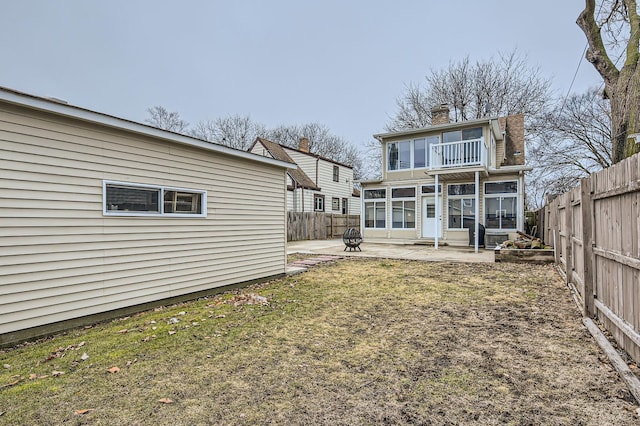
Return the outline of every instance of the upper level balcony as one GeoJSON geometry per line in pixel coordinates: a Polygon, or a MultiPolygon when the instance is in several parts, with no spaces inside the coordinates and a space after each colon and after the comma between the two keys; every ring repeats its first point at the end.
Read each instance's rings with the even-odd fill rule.
{"type": "Polygon", "coordinates": [[[460,141],[440,143],[440,137],[426,137],[405,141],[391,142],[386,145],[387,157],[386,166],[386,172],[394,173],[393,177],[404,178],[408,177],[406,173],[395,174],[395,172],[409,172],[409,176],[418,176],[414,173],[435,172],[442,174],[449,174],[464,173],[474,170],[482,170],[487,168],[489,155],[484,138],[471,138],[460,141]]]}
{"type": "Polygon", "coordinates": [[[429,164],[429,169],[444,169],[459,168],[479,166],[487,166],[487,149],[482,138],[476,139],[439,144],[434,144],[430,146],[429,164]]]}

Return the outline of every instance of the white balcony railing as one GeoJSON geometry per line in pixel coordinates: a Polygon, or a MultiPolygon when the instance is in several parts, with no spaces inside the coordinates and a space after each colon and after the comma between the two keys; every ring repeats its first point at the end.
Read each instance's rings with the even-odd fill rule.
{"type": "Polygon", "coordinates": [[[465,141],[431,145],[430,160],[430,168],[434,169],[455,168],[482,165],[486,165],[487,151],[482,138],[478,139],[470,140],[465,141]]]}

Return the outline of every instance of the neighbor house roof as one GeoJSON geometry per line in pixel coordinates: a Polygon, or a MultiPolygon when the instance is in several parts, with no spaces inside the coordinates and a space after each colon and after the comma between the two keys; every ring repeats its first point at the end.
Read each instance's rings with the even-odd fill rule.
{"type": "MultiPolygon", "coordinates": [[[[294,163],[296,162],[287,154],[282,145],[276,143],[260,137],[259,136],[249,149],[250,151],[257,143],[261,143],[274,159],[285,162],[294,163]]],[[[306,174],[301,168],[296,168],[288,171],[289,176],[296,182],[298,187],[319,191],[320,189],[306,174]]]]}
{"type": "Polygon", "coordinates": [[[287,160],[273,159],[248,152],[195,138],[185,135],[164,130],[151,126],[72,105],[58,99],[37,96],[0,86],[0,101],[71,118],[152,137],[194,147],[256,162],[286,168],[295,171],[298,167],[291,159],[287,160]]]}
{"type": "Polygon", "coordinates": [[[291,147],[281,145],[285,150],[289,150],[309,156],[318,159],[325,161],[344,167],[351,169],[353,169],[353,166],[342,163],[314,153],[305,151],[291,147]]]}

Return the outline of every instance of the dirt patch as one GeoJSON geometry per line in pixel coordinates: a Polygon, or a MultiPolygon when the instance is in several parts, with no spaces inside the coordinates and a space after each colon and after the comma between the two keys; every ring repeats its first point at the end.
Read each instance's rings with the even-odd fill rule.
{"type": "Polygon", "coordinates": [[[466,264],[353,259],[316,267],[309,272],[222,296],[162,309],[86,330],[79,330],[36,344],[0,353],[0,387],[0,424],[17,424],[27,419],[33,424],[323,424],[472,424],[637,425],[638,419],[632,397],[582,325],[570,295],[551,267],[513,264],[466,264]],[[235,303],[246,298],[262,303],[235,303]],[[52,371],[65,373],[53,378],[52,371]],[[120,371],[109,373],[115,365],[120,371]]]}

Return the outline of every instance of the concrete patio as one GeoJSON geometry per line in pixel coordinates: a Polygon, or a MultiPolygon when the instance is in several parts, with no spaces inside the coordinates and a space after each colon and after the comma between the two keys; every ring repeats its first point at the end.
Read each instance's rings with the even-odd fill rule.
{"type": "Polygon", "coordinates": [[[474,253],[473,247],[461,247],[441,246],[436,250],[433,246],[407,243],[394,243],[378,241],[364,241],[360,247],[363,251],[344,251],[345,246],[341,238],[332,240],[311,240],[287,242],[287,254],[302,253],[325,255],[335,255],[347,257],[367,257],[401,259],[429,261],[474,262],[494,262],[494,254],[493,250],[480,249],[478,253],[474,253]]]}

